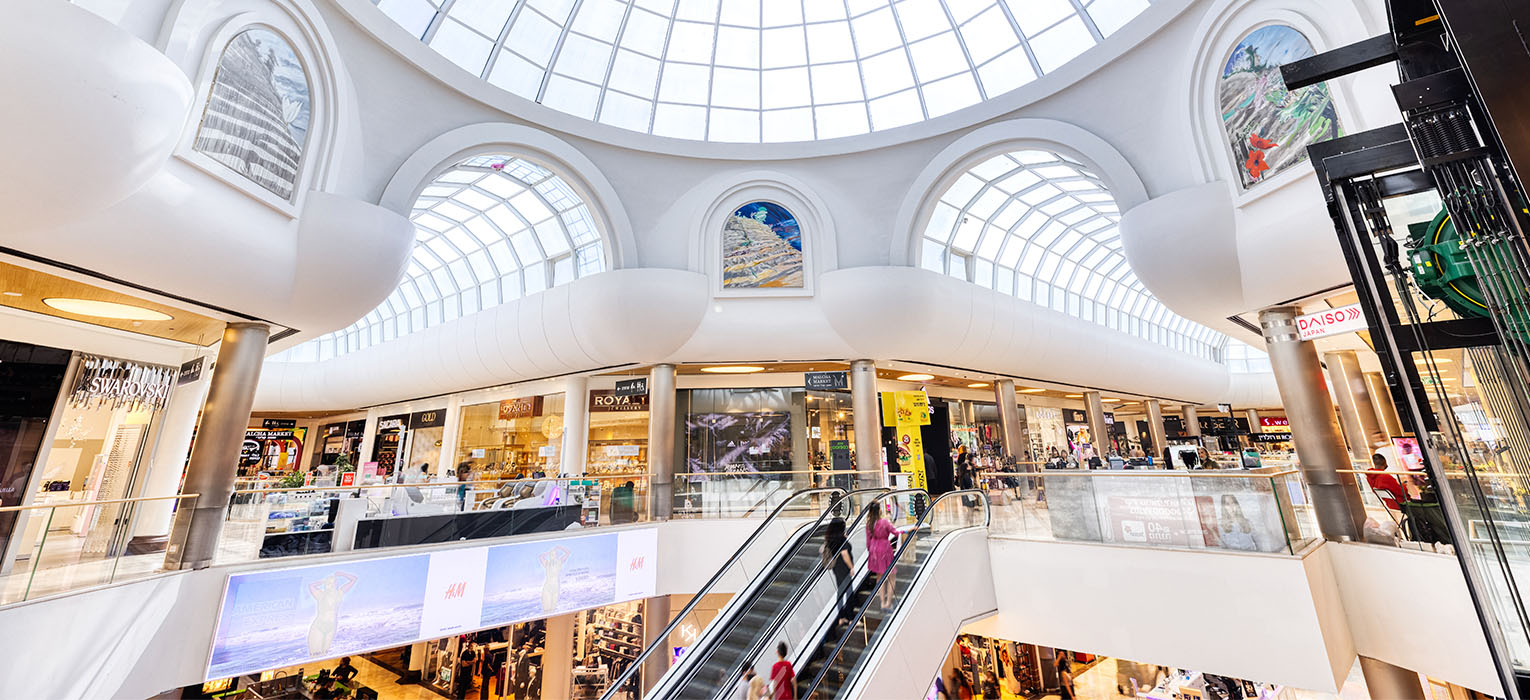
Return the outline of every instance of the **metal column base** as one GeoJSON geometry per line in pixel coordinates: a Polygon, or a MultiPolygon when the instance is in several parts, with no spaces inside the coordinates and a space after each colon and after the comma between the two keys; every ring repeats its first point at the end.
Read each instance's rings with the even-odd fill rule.
{"type": "Polygon", "coordinates": [[[1411,670],[1369,657],[1358,656],[1361,669],[1370,697],[1374,700],[1427,700],[1419,674],[1411,670]]]}

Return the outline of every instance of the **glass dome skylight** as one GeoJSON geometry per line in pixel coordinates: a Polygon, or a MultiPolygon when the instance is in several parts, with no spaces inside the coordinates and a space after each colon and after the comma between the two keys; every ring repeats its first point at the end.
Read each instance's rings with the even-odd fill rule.
{"type": "Polygon", "coordinates": [[[632,130],[677,138],[726,142],[782,142],[834,138],[893,128],[955,111],[1014,89],[1058,67],[1108,37],[1148,7],[1150,0],[373,0],[397,24],[464,69],[512,93],[573,115],[632,130]]]}
{"type": "Polygon", "coordinates": [[[1120,215],[1115,200],[1099,177],[1079,162],[1049,151],[1026,150],[997,155],[969,169],[941,196],[923,236],[921,259],[924,268],[958,277],[1031,302],[1208,359],[1220,359],[1227,336],[1173,313],[1149,292],[1128,265],[1117,231],[1120,215]]]}
{"type": "Polygon", "coordinates": [[[502,155],[483,155],[468,159],[443,173],[422,191],[410,215],[417,233],[412,258],[398,287],[383,303],[352,326],[293,347],[274,359],[292,361],[318,361],[367,347],[605,270],[606,257],[589,208],[565,179],[525,159],[502,155]]]}

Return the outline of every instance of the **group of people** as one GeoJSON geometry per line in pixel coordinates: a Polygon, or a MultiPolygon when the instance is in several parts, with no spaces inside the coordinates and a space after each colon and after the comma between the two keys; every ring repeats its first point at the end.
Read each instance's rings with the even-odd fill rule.
{"type": "Polygon", "coordinates": [[[797,696],[795,668],[787,657],[788,647],[785,642],[778,642],[776,647],[777,659],[772,666],[768,679],[758,675],[752,665],[745,665],[740,679],[735,686],[729,700],[796,700],[797,696]]]}
{"type": "Polygon", "coordinates": [[[1439,505],[1437,496],[1424,476],[1394,475],[1385,454],[1378,452],[1372,455],[1371,473],[1366,475],[1366,481],[1389,515],[1401,521],[1404,536],[1411,541],[1429,543],[1451,544],[1453,540],[1439,505]]]}
{"type": "Polygon", "coordinates": [[[349,697],[352,692],[351,684],[360,671],[351,663],[350,656],[341,657],[339,665],[334,669],[321,669],[315,681],[312,697],[316,700],[333,700],[349,697]]]}

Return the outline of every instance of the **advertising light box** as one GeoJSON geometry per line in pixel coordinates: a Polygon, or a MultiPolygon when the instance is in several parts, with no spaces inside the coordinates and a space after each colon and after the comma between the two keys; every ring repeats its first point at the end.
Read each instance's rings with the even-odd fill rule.
{"type": "Polygon", "coordinates": [[[369,651],[654,596],[656,583],[657,531],[650,528],[559,539],[552,539],[235,574],[226,583],[206,677],[216,679],[369,651]]]}

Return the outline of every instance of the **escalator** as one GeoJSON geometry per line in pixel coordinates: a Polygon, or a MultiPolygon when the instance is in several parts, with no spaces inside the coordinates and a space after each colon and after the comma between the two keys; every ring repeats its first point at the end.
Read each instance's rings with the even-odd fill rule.
{"type": "Polygon", "coordinates": [[[656,680],[648,677],[649,697],[711,698],[710,688],[717,684],[718,669],[737,668],[754,650],[752,631],[765,628],[791,606],[795,592],[817,574],[826,524],[854,513],[883,489],[846,492],[833,487],[798,491],[780,504],[722,567],[627,669],[611,683],[602,700],[629,697],[639,673],[664,675],[656,680]],[[733,594],[732,600],[710,622],[701,603],[713,593],[733,594]],[[665,672],[673,650],[684,650],[677,663],[665,672]]]}

